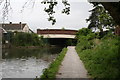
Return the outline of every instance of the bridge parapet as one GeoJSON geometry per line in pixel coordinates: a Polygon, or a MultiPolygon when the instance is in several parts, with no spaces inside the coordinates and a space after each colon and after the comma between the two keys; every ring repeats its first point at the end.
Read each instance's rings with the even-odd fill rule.
{"type": "Polygon", "coordinates": [[[46,29],[40,30],[42,29],[37,29],[37,34],[65,34],[74,35],[79,31],[75,30],[69,30],[57,29],[46,29]]]}

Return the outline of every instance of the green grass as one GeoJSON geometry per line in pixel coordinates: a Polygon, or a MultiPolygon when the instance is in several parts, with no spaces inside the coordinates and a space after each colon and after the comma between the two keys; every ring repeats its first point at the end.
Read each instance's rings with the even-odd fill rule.
{"type": "Polygon", "coordinates": [[[80,40],[82,41],[78,43],[76,47],[76,50],[81,59],[84,63],[85,66],[88,71],[89,76],[92,78],[97,79],[95,80],[100,79],[110,79],[112,80],[113,78],[116,79],[114,78],[119,78],[120,74],[120,52],[119,54],[120,46],[120,37],[116,36],[110,36],[112,37],[108,36],[110,37],[105,36],[105,37],[99,40],[98,39],[96,44],[96,39],[90,40],[91,41],[87,40],[86,41],[84,40],[80,40]]]}
{"type": "Polygon", "coordinates": [[[62,62],[67,51],[67,48],[63,48],[63,49],[59,54],[55,60],[51,63],[47,69],[44,69],[43,76],[42,74],[40,78],[43,79],[41,80],[46,79],[46,80],[49,79],[55,79],[56,77],[56,73],[58,72],[59,68],[60,64],[61,66],[61,62],[62,62]]]}

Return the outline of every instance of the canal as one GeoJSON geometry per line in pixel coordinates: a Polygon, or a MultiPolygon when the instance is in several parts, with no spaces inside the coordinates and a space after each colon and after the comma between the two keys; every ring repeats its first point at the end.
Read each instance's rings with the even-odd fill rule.
{"type": "Polygon", "coordinates": [[[51,62],[52,62],[61,51],[63,47],[57,46],[53,46],[55,47],[43,48],[37,48],[35,49],[31,48],[33,49],[29,48],[30,49],[26,48],[25,49],[23,48],[19,48],[3,49],[2,52],[2,60],[3,58],[1,65],[2,63],[2,77],[5,78],[35,78],[36,76],[41,77],[39,76],[43,74],[42,73],[43,69],[47,68],[50,63],[51,62]]]}

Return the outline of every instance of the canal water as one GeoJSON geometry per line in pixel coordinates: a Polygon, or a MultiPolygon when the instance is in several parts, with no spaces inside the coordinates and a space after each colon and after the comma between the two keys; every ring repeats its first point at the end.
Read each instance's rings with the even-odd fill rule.
{"type": "Polygon", "coordinates": [[[63,47],[52,47],[48,48],[43,48],[31,49],[25,48],[27,49],[20,49],[16,48],[8,49],[3,49],[2,52],[2,59],[3,59],[1,63],[0,62],[0,66],[2,63],[2,78],[35,78],[36,76],[41,77],[39,76],[43,74],[42,73],[43,69],[47,68],[50,63],[51,62],[55,59],[57,55],[61,52],[62,48],[63,47]]]}

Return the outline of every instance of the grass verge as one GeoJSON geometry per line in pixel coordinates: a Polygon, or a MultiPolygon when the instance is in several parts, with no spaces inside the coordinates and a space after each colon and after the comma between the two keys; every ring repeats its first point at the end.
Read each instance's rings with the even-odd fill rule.
{"type": "Polygon", "coordinates": [[[115,36],[113,37],[108,36],[105,38],[97,40],[95,39],[89,41],[81,40],[81,42],[77,44],[76,49],[77,52],[83,62],[85,66],[88,71],[88,74],[91,76],[89,77],[96,79],[94,80],[99,80],[101,79],[106,80],[106,79],[108,80],[119,79],[120,73],[120,52],[119,54],[120,46],[120,37],[115,36]]]}
{"type": "Polygon", "coordinates": [[[67,48],[63,48],[62,50],[55,60],[50,64],[48,68],[44,69],[43,74],[43,76],[42,74],[40,78],[43,80],[44,78],[44,80],[47,79],[45,80],[50,79],[52,78],[52,79],[56,78],[56,73],[58,72],[59,68],[60,65],[63,60],[65,55],[67,51],[67,48]]]}

